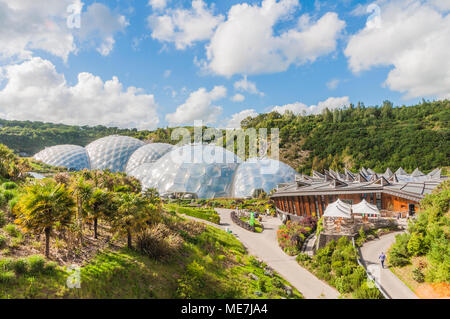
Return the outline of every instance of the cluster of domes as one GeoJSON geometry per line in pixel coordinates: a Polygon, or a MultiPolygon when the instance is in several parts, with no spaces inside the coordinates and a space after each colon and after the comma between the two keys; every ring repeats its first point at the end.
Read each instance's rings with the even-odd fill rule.
{"type": "Polygon", "coordinates": [[[179,147],[162,143],[153,143],[147,144],[137,139],[131,137],[114,135],[98,139],[84,148],[76,145],[60,145],[47,148],[36,154],[34,158],[48,164],[67,167],[72,170],[93,169],[108,169],[114,172],[125,172],[141,181],[143,189],[154,187],[163,195],[173,193],[180,193],[191,194],[199,198],[242,197],[252,196],[258,190],[263,190],[268,193],[279,184],[295,181],[296,171],[288,165],[276,160],[261,158],[253,158],[244,162],[233,153],[219,146],[202,144],[190,144],[179,147]]]}

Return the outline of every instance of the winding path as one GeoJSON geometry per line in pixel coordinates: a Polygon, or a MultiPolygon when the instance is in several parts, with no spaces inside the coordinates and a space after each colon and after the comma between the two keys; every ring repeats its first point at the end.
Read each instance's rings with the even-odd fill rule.
{"type": "MultiPolygon", "coordinates": [[[[279,248],[276,235],[278,228],[281,224],[280,220],[273,217],[263,216],[264,231],[261,233],[254,233],[246,230],[238,226],[232,222],[229,209],[216,209],[221,218],[221,226],[206,222],[207,224],[224,229],[229,228],[243,244],[247,248],[249,253],[256,256],[277,272],[299,291],[303,294],[305,298],[312,299],[322,298],[333,299],[338,298],[339,292],[322,281],[303,268],[296,262],[295,257],[288,256],[279,248]]],[[[204,222],[203,220],[198,220],[204,222]]]]}
{"type": "Polygon", "coordinates": [[[380,237],[380,238],[368,242],[361,247],[361,257],[368,268],[373,269],[372,274],[376,275],[376,277],[379,277],[378,282],[392,299],[417,299],[418,297],[395,275],[385,266],[382,270],[378,257],[382,252],[386,253],[389,248],[395,241],[395,236],[402,232],[395,232],[380,237]]]}

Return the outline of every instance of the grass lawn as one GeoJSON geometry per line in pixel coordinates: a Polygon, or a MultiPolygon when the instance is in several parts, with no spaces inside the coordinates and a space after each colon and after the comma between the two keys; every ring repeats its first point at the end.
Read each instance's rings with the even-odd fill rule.
{"type": "Polygon", "coordinates": [[[403,267],[395,267],[391,266],[389,269],[401,280],[420,298],[428,299],[429,298],[450,298],[450,285],[446,283],[426,283],[428,282],[420,283],[413,279],[413,270],[419,267],[420,263],[426,263],[426,257],[423,256],[419,257],[411,257],[411,264],[407,265],[403,267]]]}

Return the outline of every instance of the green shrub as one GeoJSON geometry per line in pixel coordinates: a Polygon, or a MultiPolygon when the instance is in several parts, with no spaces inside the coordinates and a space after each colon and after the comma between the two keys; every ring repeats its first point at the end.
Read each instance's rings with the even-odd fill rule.
{"type": "Polygon", "coordinates": [[[11,258],[1,258],[0,261],[0,272],[3,272],[13,270],[13,268],[14,260],[11,258]]]}
{"type": "Polygon", "coordinates": [[[254,256],[250,256],[249,259],[249,264],[255,267],[259,267],[258,268],[260,267],[260,263],[254,256]]]}
{"type": "Polygon", "coordinates": [[[343,276],[339,277],[337,277],[334,282],[334,285],[338,291],[342,294],[346,293],[351,292],[352,289],[351,288],[350,282],[347,277],[343,276]]]}
{"type": "Polygon", "coordinates": [[[2,192],[0,190],[0,207],[4,206],[8,201],[7,200],[2,192]]]}
{"type": "Polygon", "coordinates": [[[5,214],[3,211],[0,211],[0,227],[3,227],[6,223],[7,222],[5,214]]]}
{"type": "Polygon", "coordinates": [[[267,290],[267,283],[266,279],[262,278],[260,280],[259,278],[258,285],[258,289],[262,292],[266,292],[267,290]]]}
{"type": "Polygon", "coordinates": [[[284,287],[284,285],[282,281],[277,277],[273,277],[272,280],[272,284],[275,288],[279,288],[280,289],[284,287]]]}
{"type": "Polygon", "coordinates": [[[6,245],[7,239],[5,236],[0,234],[0,248],[2,248],[6,245]]]}
{"type": "Polygon", "coordinates": [[[4,183],[3,183],[2,187],[4,188],[2,189],[8,190],[15,189],[19,186],[16,183],[12,182],[6,182],[4,183]]]}
{"type": "Polygon", "coordinates": [[[425,281],[425,277],[421,270],[419,268],[415,268],[412,272],[413,274],[413,279],[419,283],[423,283],[425,281]]]}
{"type": "Polygon", "coordinates": [[[396,236],[396,242],[392,246],[388,254],[388,260],[391,265],[395,267],[400,266],[398,267],[404,266],[410,263],[410,255],[408,249],[408,243],[411,235],[404,233],[406,234],[400,234],[396,236]]]}
{"type": "Polygon", "coordinates": [[[7,271],[1,272],[0,270],[0,283],[5,284],[11,284],[15,282],[16,278],[15,273],[12,271],[7,271]]]}
{"type": "Polygon", "coordinates": [[[3,190],[3,195],[6,201],[8,201],[8,202],[16,196],[16,192],[13,190],[5,190],[4,192],[3,190]]]}
{"type": "Polygon", "coordinates": [[[379,290],[375,287],[371,288],[368,287],[367,282],[368,281],[364,281],[361,286],[360,288],[356,289],[357,290],[353,293],[353,297],[356,299],[382,299],[383,297],[379,290]]]}
{"type": "Polygon", "coordinates": [[[311,260],[311,257],[309,255],[302,253],[300,253],[296,258],[297,262],[306,262],[311,260]]]}
{"type": "Polygon", "coordinates": [[[52,274],[55,273],[56,269],[57,269],[58,265],[56,262],[52,261],[50,262],[48,262],[45,264],[44,273],[48,274],[52,274]]]}
{"type": "Polygon", "coordinates": [[[420,234],[416,232],[412,233],[408,242],[407,247],[409,254],[413,256],[417,256],[422,254],[425,252],[424,249],[424,242],[422,234],[420,234]]]}
{"type": "Polygon", "coordinates": [[[16,225],[10,223],[4,227],[4,230],[12,237],[17,237],[21,234],[19,230],[17,229],[16,225]]]}
{"type": "Polygon", "coordinates": [[[14,261],[12,267],[16,274],[23,274],[27,273],[28,269],[28,263],[26,259],[21,258],[14,261]]]}
{"type": "Polygon", "coordinates": [[[31,274],[35,274],[44,272],[45,268],[46,261],[44,257],[40,255],[32,255],[27,258],[28,267],[29,271],[31,274]]]}
{"type": "Polygon", "coordinates": [[[14,198],[10,200],[8,204],[9,208],[10,211],[12,212],[17,203],[18,203],[19,199],[18,197],[14,197],[14,198]]]}

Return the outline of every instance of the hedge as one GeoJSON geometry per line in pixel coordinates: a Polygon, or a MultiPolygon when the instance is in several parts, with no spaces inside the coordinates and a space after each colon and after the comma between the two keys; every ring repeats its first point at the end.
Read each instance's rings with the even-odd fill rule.
{"type": "Polygon", "coordinates": [[[193,217],[198,218],[212,222],[218,224],[220,224],[220,217],[214,210],[204,209],[193,208],[183,207],[178,207],[177,210],[178,213],[187,215],[193,217]]]}

